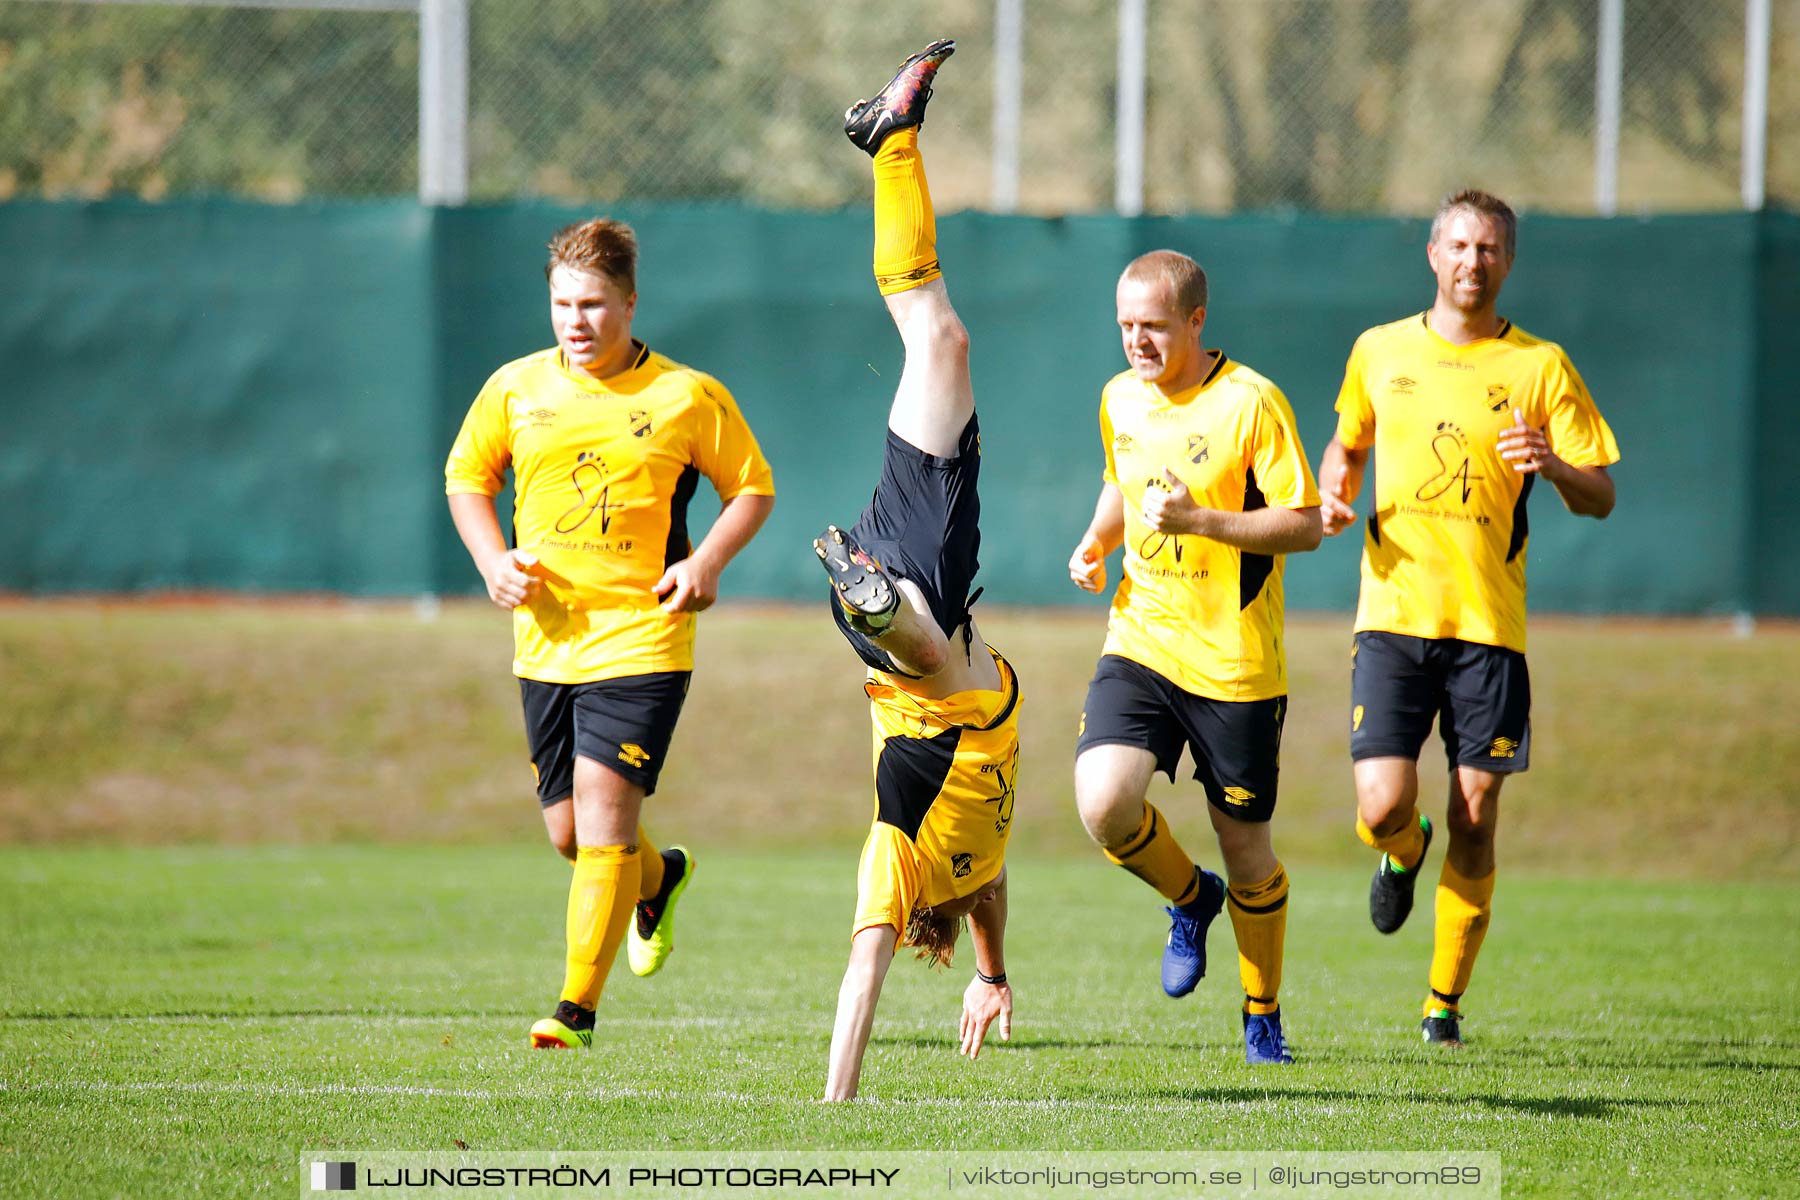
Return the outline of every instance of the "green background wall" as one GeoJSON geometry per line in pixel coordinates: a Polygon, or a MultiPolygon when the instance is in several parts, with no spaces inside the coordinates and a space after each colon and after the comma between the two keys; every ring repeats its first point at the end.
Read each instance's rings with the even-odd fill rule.
{"type": "MultiPolygon", "coordinates": [[[[270,207],[224,203],[0,204],[0,590],[196,588],[384,594],[470,590],[476,582],[443,509],[441,461],[470,398],[498,364],[551,343],[540,260],[548,233],[585,212],[543,204],[436,211],[405,202],[270,207]]],[[[1800,612],[1800,507],[1784,477],[1800,451],[1800,426],[1789,410],[1800,389],[1800,217],[1774,213],[1614,220],[1529,218],[1503,308],[1522,327],[1565,344],[1620,438],[1619,509],[1606,523],[1569,518],[1548,488],[1535,496],[1530,578],[1535,609],[1592,612],[1800,612]]],[[[1196,255],[1213,281],[1207,340],[1271,376],[1290,396],[1314,463],[1333,427],[1332,404],[1348,347],[1361,329],[1422,309],[1430,300],[1421,221],[1295,217],[1049,220],[960,213],[940,220],[940,252],[974,345],[973,364],[985,442],[983,582],[998,602],[1090,603],[1065,582],[1064,563],[1098,489],[1097,391],[1123,365],[1112,321],[1111,283],[1130,256],[1165,245],[1196,255]]],[[[900,352],[866,268],[872,234],[866,212],[780,213],[719,206],[614,210],[637,226],[644,248],[637,333],[659,350],[720,376],[735,392],[775,466],[780,497],[772,523],[726,577],[733,595],[810,598],[818,589],[808,539],[827,521],[848,522],[868,498],[900,352]]],[[[1348,608],[1354,601],[1358,537],[1289,562],[1291,608],[1348,608]]]]}

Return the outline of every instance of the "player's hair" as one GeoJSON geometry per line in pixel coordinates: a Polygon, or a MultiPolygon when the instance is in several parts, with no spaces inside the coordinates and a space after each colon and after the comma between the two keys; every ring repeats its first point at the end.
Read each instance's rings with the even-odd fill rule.
{"type": "Polygon", "coordinates": [[[1435,246],[1445,222],[1455,213],[1461,211],[1477,213],[1495,220],[1502,226],[1503,248],[1508,260],[1514,256],[1516,246],[1517,218],[1513,209],[1496,195],[1477,189],[1464,189],[1446,197],[1440,205],[1431,223],[1429,242],[1435,246]]]}
{"type": "Polygon", "coordinates": [[[1142,255],[1127,265],[1119,281],[1160,282],[1166,284],[1177,309],[1185,315],[1207,306],[1208,288],[1205,272],[1195,260],[1184,254],[1171,250],[1157,250],[1142,255]]]}
{"type": "Polygon", "coordinates": [[[948,966],[952,960],[956,943],[963,923],[963,917],[947,917],[928,907],[920,906],[911,910],[901,944],[916,948],[916,957],[939,969],[948,966]]]}
{"type": "Polygon", "coordinates": [[[548,243],[547,277],[559,266],[602,274],[612,279],[628,294],[635,294],[635,278],[639,245],[631,227],[620,221],[601,217],[569,225],[558,231],[548,243]]]}

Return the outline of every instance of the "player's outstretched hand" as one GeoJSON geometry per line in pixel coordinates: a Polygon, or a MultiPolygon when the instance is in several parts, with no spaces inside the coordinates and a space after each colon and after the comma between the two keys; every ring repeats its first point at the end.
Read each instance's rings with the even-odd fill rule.
{"type": "Polygon", "coordinates": [[[1071,580],[1084,591],[1096,593],[1104,589],[1107,581],[1107,573],[1104,549],[1099,539],[1090,533],[1085,535],[1077,546],[1069,561],[1068,567],[1071,580]]]}
{"type": "Polygon", "coordinates": [[[526,551],[514,549],[493,559],[483,574],[489,598],[496,606],[509,610],[526,603],[536,594],[541,582],[530,570],[537,564],[536,556],[526,551]]]}
{"type": "Polygon", "coordinates": [[[959,1053],[973,1060],[978,1058],[988,1029],[998,1019],[1000,1040],[1010,1040],[1013,999],[1009,983],[989,985],[977,977],[971,981],[964,993],[962,1013],[959,1023],[960,1048],[959,1053]]]}
{"type": "Polygon", "coordinates": [[[1516,472],[1527,474],[1537,473],[1552,474],[1551,468],[1560,462],[1553,453],[1543,431],[1526,425],[1521,409],[1513,408],[1514,424],[1500,434],[1497,445],[1502,458],[1510,462],[1516,472]]]}
{"type": "Polygon", "coordinates": [[[696,613],[710,608],[717,599],[720,570],[699,557],[691,557],[672,564],[653,587],[654,594],[664,599],[663,608],[671,614],[696,613]]]}

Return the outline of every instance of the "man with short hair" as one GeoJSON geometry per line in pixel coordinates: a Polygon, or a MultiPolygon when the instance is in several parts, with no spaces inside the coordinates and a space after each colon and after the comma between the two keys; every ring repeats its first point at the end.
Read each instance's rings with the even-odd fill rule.
{"type": "Polygon", "coordinates": [[[1353,653],[1351,739],[1360,839],[1382,853],[1370,892],[1370,918],[1380,932],[1393,933],[1406,921],[1434,830],[1417,806],[1417,758],[1435,718],[1449,759],[1448,842],[1436,892],[1435,942],[1422,1021],[1425,1042],[1461,1046],[1460,1004],[1490,920],[1499,797],[1506,776],[1526,770],[1531,749],[1525,629],[1526,502],[1538,475],[1549,480],[1571,513],[1604,519],[1616,496],[1607,468],[1620,457],[1612,433],[1561,346],[1534,338],[1497,314],[1497,297],[1514,261],[1517,217],[1499,197],[1469,189],[1446,199],[1433,220],[1426,250],[1437,291],[1427,312],[1365,331],[1354,343],[1337,403],[1339,425],[1320,465],[1325,534],[1336,536],[1356,520],[1353,504],[1372,454],[1379,462],[1375,503],[1366,528],[1353,653]]]}
{"type": "Polygon", "coordinates": [[[1105,588],[1107,554],[1124,546],[1124,577],[1113,598],[1105,646],[1086,698],[1077,745],[1075,791],[1083,824],[1108,857],[1164,895],[1171,924],[1162,961],[1162,986],[1170,997],[1187,996],[1206,973],[1205,933],[1222,906],[1228,906],[1238,945],[1246,1060],[1253,1064],[1291,1064],[1277,998],[1283,964],[1288,881],[1270,840],[1287,685],[1282,638],[1284,554],[1315,549],[1320,540],[1319,499],[1286,397],[1268,379],[1201,342],[1208,300],[1205,274],[1191,257],[1163,249],[1129,263],[1116,288],[1118,321],[1129,368],[1105,386],[1099,413],[1106,469],[1095,514],[1068,564],[1072,581],[1091,593],[1105,588]],[[1190,748],[1227,872],[1224,880],[1194,864],[1146,793],[1154,772],[1174,777],[1184,746],[1190,748]]]}
{"type": "Polygon", "coordinates": [[[673,908],[694,873],[693,857],[680,846],[658,854],[639,823],[643,800],[653,794],[691,678],[696,614],[715,602],[722,571],[762,525],[773,505],[772,474],[731,394],[716,379],[653,352],[630,334],[636,303],[637,242],[629,226],[597,218],[564,228],[551,240],[546,270],[556,346],[506,364],[489,379],[470,409],[446,465],[446,488],[454,523],[496,605],[514,612],[515,657],[538,796],[552,844],[575,865],[567,909],[565,982],[555,1013],[531,1028],[534,1048],[573,1048],[591,1045],[598,997],[629,925],[633,972],[644,976],[659,970],[673,946],[673,908]],[[702,474],[713,484],[724,506],[698,548],[689,543],[686,509],[702,474]],[[510,467],[514,482],[514,547],[509,549],[493,505],[510,467]]]}
{"type": "Polygon", "coordinates": [[[899,945],[913,946],[919,957],[940,966],[949,963],[965,916],[971,929],[975,975],[965,989],[959,1026],[960,1052],[974,1060],[996,1019],[1002,1040],[1009,1038],[1013,996],[1006,976],[1003,941],[1008,912],[1004,852],[1011,829],[1018,764],[1018,682],[1008,662],[986,644],[970,612],[978,563],[980,439],[968,367],[968,336],[949,300],[936,251],[934,217],[917,139],[934,78],[955,44],[938,40],[907,60],[875,98],[850,107],[844,131],[874,162],[875,280],[904,343],[904,367],[888,417],[882,473],[870,504],[848,531],[830,525],[813,545],[831,583],[829,601],[835,623],[866,666],[874,736],[876,811],[861,857],[849,962],[841,985],[830,1051],[825,1100],[854,1099],[883,981],[899,945]]]}

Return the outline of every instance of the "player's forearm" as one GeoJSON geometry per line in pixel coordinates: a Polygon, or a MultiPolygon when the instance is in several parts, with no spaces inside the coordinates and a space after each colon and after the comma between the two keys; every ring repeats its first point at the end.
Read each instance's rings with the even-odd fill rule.
{"type": "Polygon", "coordinates": [[[1295,509],[1278,506],[1272,506],[1245,512],[1200,509],[1198,513],[1196,533],[1246,552],[1270,555],[1304,552],[1316,549],[1322,540],[1322,525],[1318,507],[1295,509]]]}
{"type": "Polygon", "coordinates": [[[871,1032],[876,1005],[897,940],[897,931],[890,926],[861,930],[853,940],[850,960],[840,990],[829,1057],[828,1077],[824,1099],[832,1101],[853,1099],[857,1094],[862,1062],[871,1032]]]}
{"type": "Polygon", "coordinates": [[[992,898],[976,905],[970,912],[968,917],[976,970],[988,978],[1003,977],[1005,973],[1004,936],[1008,913],[1006,883],[1004,872],[997,883],[992,898]]]}
{"type": "Polygon", "coordinates": [[[1097,500],[1093,516],[1085,536],[1096,541],[1102,549],[1103,555],[1109,555],[1122,544],[1124,533],[1124,516],[1122,492],[1115,484],[1106,483],[1097,500]]]}
{"type": "Polygon", "coordinates": [[[1549,478],[1567,509],[1577,515],[1603,519],[1609,515],[1616,501],[1616,489],[1608,471],[1603,467],[1574,467],[1555,459],[1555,469],[1546,461],[1543,471],[1549,478]]]}
{"type": "Polygon", "coordinates": [[[726,503],[693,556],[709,561],[717,571],[722,571],[752,539],[766,521],[774,506],[774,496],[741,494],[726,503]]]}
{"type": "Polygon", "coordinates": [[[1354,502],[1360,492],[1370,452],[1368,446],[1356,451],[1348,448],[1334,434],[1322,455],[1318,476],[1321,489],[1334,492],[1346,503],[1354,502]]]}
{"type": "Polygon", "coordinates": [[[478,570],[485,576],[494,559],[505,554],[507,549],[492,498],[481,494],[465,493],[447,496],[454,526],[478,570]]]}

